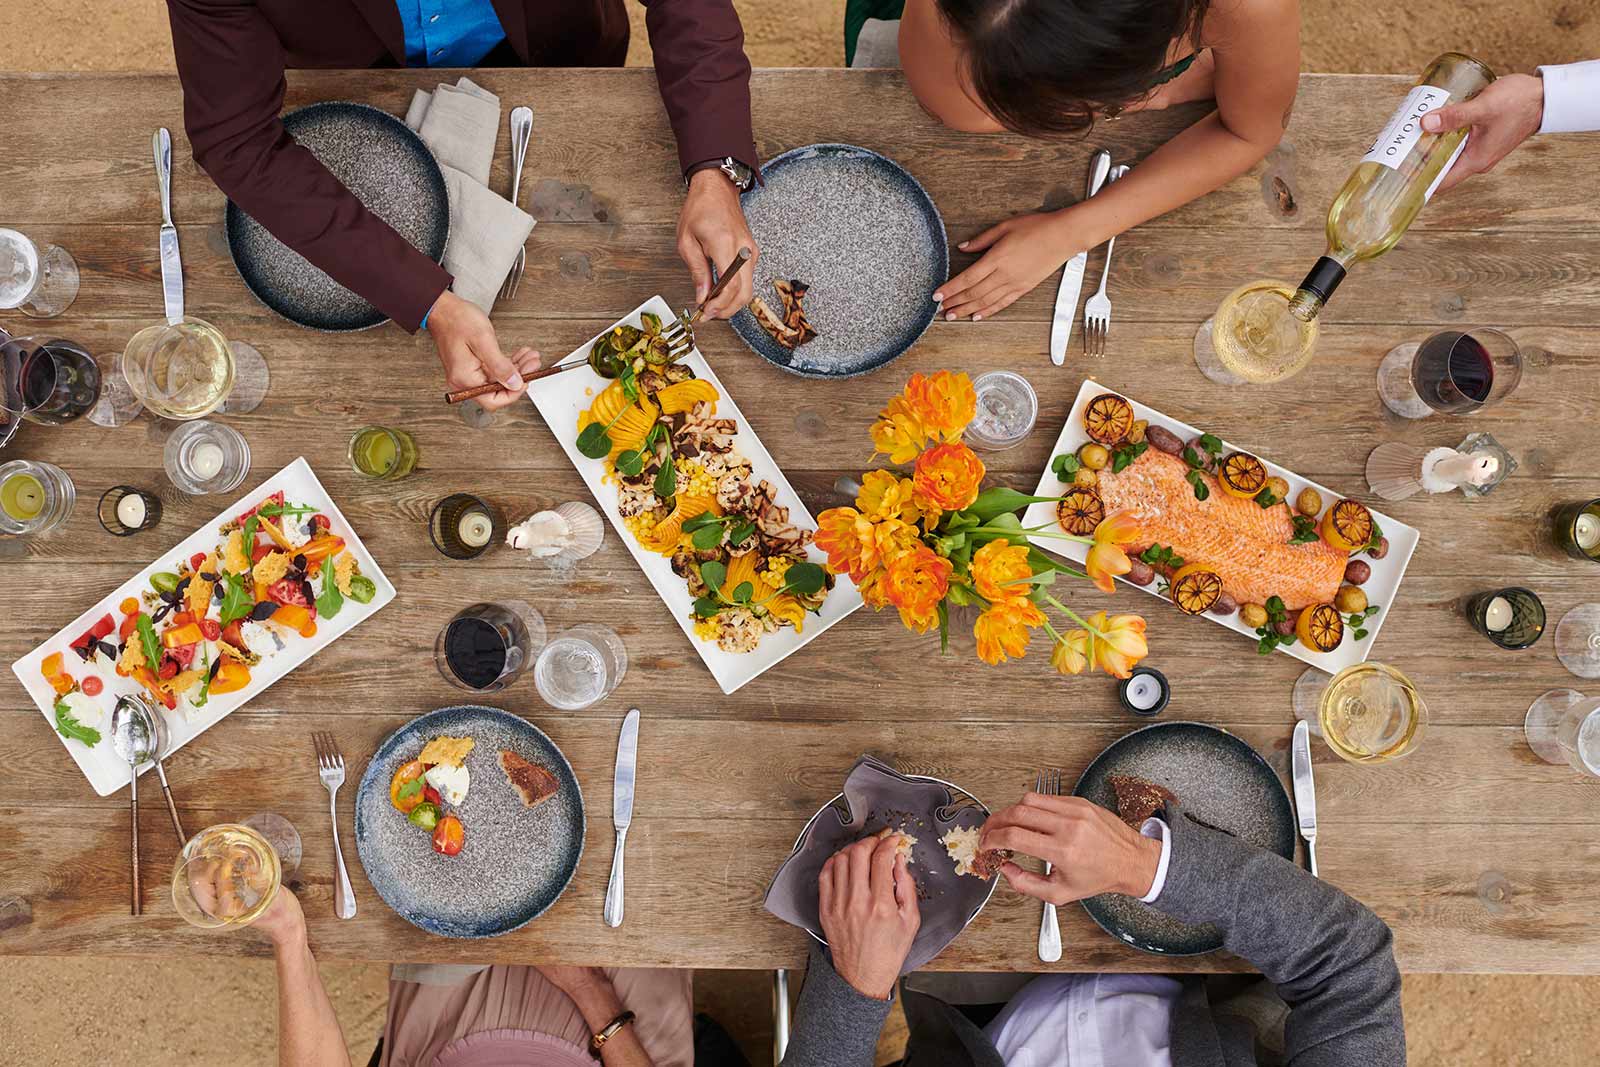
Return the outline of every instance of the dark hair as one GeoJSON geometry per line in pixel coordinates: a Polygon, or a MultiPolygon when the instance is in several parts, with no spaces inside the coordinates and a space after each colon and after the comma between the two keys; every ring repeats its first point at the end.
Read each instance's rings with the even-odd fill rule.
{"type": "Polygon", "coordinates": [[[935,0],[941,15],[965,49],[965,67],[979,101],[997,122],[1016,133],[1044,137],[1080,134],[1092,126],[1097,110],[1127,105],[1147,93],[1160,78],[1172,40],[1196,38],[1210,0],[935,0]]]}

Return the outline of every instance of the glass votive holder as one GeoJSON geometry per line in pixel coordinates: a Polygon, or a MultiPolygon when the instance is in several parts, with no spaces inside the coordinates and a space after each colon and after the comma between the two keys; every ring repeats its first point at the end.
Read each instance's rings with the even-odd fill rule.
{"type": "Polygon", "coordinates": [[[22,536],[30,536],[46,534],[64,525],[75,504],[75,487],[69,476],[60,468],[52,464],[29,460],[14,460],[0,466],[0,533],[22,536]]]}
{"type": "Polygon", "coordinates": [[[164,451],[164,465],[169,478],[179,490],[192,495],[203,495],[226,492],[242,483],[250,467],[250,450],[244,436],[231,428],[205,419],[184,424],[168,438],[164,451]]]}
{"type": "Polygon", "coordinates": [[[1554,517],[1553,534],[1555,544],[1573,558],[1600,562],[1600,498],[1572,503],[1559,509],[1554,517]]]}
{"type": "Polygon", "coordinates": [[[159,521],[161,514],[161,502],[154,494],[126,485],[119,485],[107,490],[100,499],[98,507],[99,522],[106,531],[115,536],[127,536],[155,526],[159,521]]]}
{"type": "Polygon", "coordinates": [[[406,477],[415,469],[419,452],[411,434],[403,430],[373,425],[359,430],[351,439],[348,451],[349,462],[356,472],[376,480],[395,480],[406,477]]]}
{"type": "Polygon", "coordinates": [[[435,547],[449,559],[470,560],[482,555],[497,541],[503,539],[505,524],[499,512],[480,498],[468,493],[454,493],[440,500],[430,514],[430,537],[435,547]]]}
{"type": "Polygon", "coordinates": [[[964,432],[963,439],[975,449],[985,451],[1005,450],[1020,444],[1034,428],[1038,413],[1038,401],[1036,393],[1028,381],[1019,375],[1008,371],[993,371],[980,376],[973,384],[976,397],[975,416],[964,432]]]}
{"type": "Polygon", "coordinates": [[[1501,648],[1516,650],[1528,648],[1538,641],[1545,627],[1546,615],[1542,601],[1531,591],[1520,586],[1481,592],[1469,600],[1467,613],[1470,624],[1480,633],[1501,648]]]}

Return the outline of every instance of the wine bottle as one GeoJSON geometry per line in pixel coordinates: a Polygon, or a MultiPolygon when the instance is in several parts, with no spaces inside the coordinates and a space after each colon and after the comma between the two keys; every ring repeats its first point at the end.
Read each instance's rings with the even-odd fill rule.
{"type": "Polygon", "coordinates": [[[1430,135],[1420,123],[1424,114],[1473,97],[1495,79],[1494,73],[1480,61],[1452,51],[1432,61],[1345,182],[1329,210],[1326,223],[1327,249],[1301,284],[1290,303],[1290,312],[1304,323],[1313,320],[1354,263],[1376,257],[1394,247],[1466,146],[1467,132],[1459,129],[1430,135]]]}

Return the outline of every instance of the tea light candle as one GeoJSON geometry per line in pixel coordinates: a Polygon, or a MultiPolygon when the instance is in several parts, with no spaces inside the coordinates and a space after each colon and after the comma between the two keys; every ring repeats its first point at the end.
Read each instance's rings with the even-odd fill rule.
{"type": "Polygon", "coordinates": [[[1118,685],[1118,698],[1125,708],[1141,716],[1154,716],[1165,708],[1170,699],[1170,687],[1163,674],[1153,668],[1137,667],[1128,678],[1123,680],[1118,685]]]}
{"type": "Polygon", "coordinates": [[[147,508],[143,497],[137,493],[128,493],[118,500],[115,509],[116,519],[126,527],[136,530],[144,526],[147,515],[147,508]]]}
{"type": "Polygon", "coordinates": [[[44,488],[38,479],[28,472],[20,472],[8,477],[0,488],[0,503],[8,515],[19,522],[27,522],[37,517],[44,508],[46,501],[44,488]]]}
{"type": "Polygon", "coordinates": [[[189,458],[189,466],[197,481],[207,481],[216,476],[222,469],[225,457],[221,445],[211,441],[202,441],[194,449],[189,458]]]}
{"type": "Polygon", "coordinates": [[[1483,618],[1484,627],[1488,632],[1497,633],[1506,630],[1511,624],[1513,620],[1513,608],[1509,601],[1503,596],[1494,596],[1485,607],[1483,618]]]}
{"type": "Polygon", "coordinates": [[[491,517],[482,511],[472,510],[463,515],[457,524],[457,534],[462,544],[470,548],[481,548],[488,544],[492,536],[493,524],[491,517]]]}
{"type": "Polygon", "coordinates": [[[1600,518],[1588,512],[1578,514],[1573,527],[1573,537],[1579,548],[1588,553],[1600,545],[1600,518]]]}

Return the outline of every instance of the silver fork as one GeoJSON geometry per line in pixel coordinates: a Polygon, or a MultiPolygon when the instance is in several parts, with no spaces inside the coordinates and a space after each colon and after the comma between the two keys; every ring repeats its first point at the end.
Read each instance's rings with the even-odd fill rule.
{"type": "Polygon", "coordinates": [[[695,345],[693,329],[703,315],[706,305],[718,297],[734,277],[752,258],[752,250],[743,246],[737,254],[735,260],[723,270],[718,281],[696,308],[692,314],[686,310],[681,311],[677,319],[664,325],[662,335],[668,343],[669,357],[673,361],[684,358],[695,345]]]}
{"type": "MultiPolygon", "coordinates": [[[[1053,903],[1044,902],[1038,945],[1038,957],[1045,962],[1055,962],[1061,960],[1062,947],[1056,907],[1053,903]]],[[[1061,796],[1061,778],[1059,770],[1051,771],[1041,771],[1036,777],[1036,794],[1061,796]]],[[[1047,878],[1052,870],[1051,863],[1044,861],[1044,873],[1047,878]]]]}
{"type": "Polygon", "coordinates": [[[336,865],[335,908],[337,916],[343,919],[353,918],[356,913],[356,906],[339,839],[336,798],[337,790],[345,781],[345,764],[334,737],[329,732],[313,732],[312,739],[318,762],[319,778],[330,793],[330,812],[333,828],[334,854],[336,865]]]}
{"type": "MultiPolygon", "coordinates": [[[[1108,239],[1099,289],[1085,302],[1084,315],[1084,352],[1094,356],[1103,356],[1110,324],[1111,303],[1107,295],[1107,282],[1115,237],[1108,239]]],[[[1126,175],[1130,168],[1125,165],[1118,165],[1108,173],[1107,184],[1113,183],[1126,175]]]]}
{"type": "MultiPolygon", "coordinates": [[[[509,119],[513,165],[513,179],[510,194],[510,201],[514,207],[517,202],[525,157],[531,134],[533,114],[530,108],[521,105],[512,110],[509,119]]],[[[520,248],[499,294],[501,299],[514,298],[525,269],[526,251],[525,246],[520,248]]]]}

